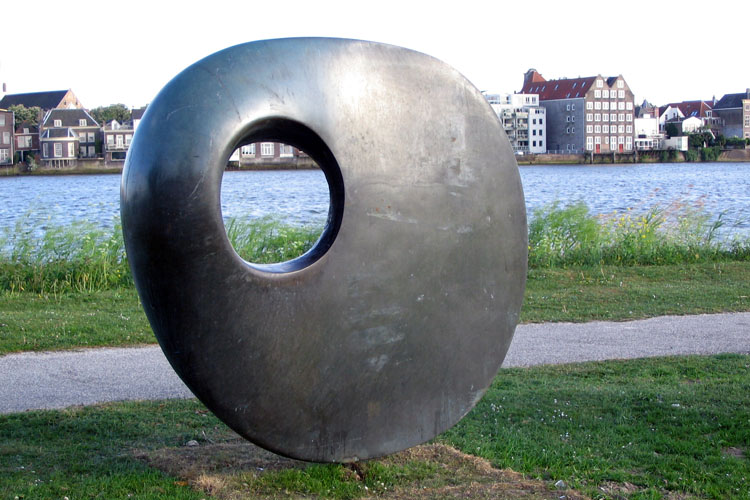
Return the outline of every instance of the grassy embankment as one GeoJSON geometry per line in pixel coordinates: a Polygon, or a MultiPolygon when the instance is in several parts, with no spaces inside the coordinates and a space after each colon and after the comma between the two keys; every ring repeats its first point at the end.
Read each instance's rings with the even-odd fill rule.
{"type": "MultiPolygon", "coordinates": [[[[750,498],[750,357],[737,355],[642,360],[503,370],[481,403],[465,419],[431,445],[355,467],[304,465],[266,454],[242,442],[195,401],[114,404],[75,409],[0,416],[0,498],[204,498],[355,497],[434,498],[457,496],[496,498],[580,498],[578,491],[593,498],[750,498]],[[489,464],[523,474],[494,470],[473,456],[483,457],[489,464]],[[576,491],[554,489],[560,479],[576,491]],[[193,439],[199,446],[184,446],[193,439]]],[[[644,216],[616,214],[606,218],[591,217],[582,206],[551,207],[535,216],[530,226],[530,270],[523,316],[524,321],[611,319],[749,309],[750,255],[748,243],[719,244],[714,237],[721,222],[682,212],[675,220],[669,210],[653,210],[644,216]]],[[[119,236],[77,226],[69,230],[53,230],[40,240],[15,230],[3,243],[6,253],[0,267],[0,352],[94,345],[121,345],[154,341],[135,296],[119,236]]],[[[271,223],[263,228],[236,223],[228,229],[241,255],[256,262],[287,259],[310,245],[318,231],[296,231],[271,223]]]]}
{"type": "MultiPolygon", "coordinates": [[[[750,241],[719,242],[716,238],[723,219],[709,220],[700,212],[683,207],[655,208],[639,216],[629,213],[593,217],[581,203],[563,207],[551,205],[533,216],[530,223],[529,268],[522,322],[562,321],[623,320],[670,314],[687,314],[750,310],[750,241]]],[[[88,346],[132,345],[155,342],[134,290],[119,228],[107,233],[79,223],[67,228],[51,228],[41,237],[21,222],[0,241],[0,353],[88,346]]],[[[230,222],[227,233],[241,256],[253,262],[280,262],[300,254],[313,244],[320,229],[287,227],[270,220],[251,223],[230,222]]]]}

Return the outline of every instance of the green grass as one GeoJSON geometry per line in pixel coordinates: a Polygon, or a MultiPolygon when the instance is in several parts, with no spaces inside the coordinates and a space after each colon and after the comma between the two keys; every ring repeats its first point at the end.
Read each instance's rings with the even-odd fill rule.
{"type": "MultiPolygon", "coordinates": [[[[687,314],[750,311],[750,262],[729,262],[666,266],[604,266],[595,268],[531,269],[529,273],[521,317],[522,322],[614,320],[638,319],[668,314],[682,315],[687,314]]],[[[131,286],[117,289],[89,292],[52,294],[0,292],[0,354],[21,351],[33,351],[102,346],[124,346],[155,342],[155,338],[140,305],[135,291],[131,286]]]]}
{"type": "Polygon", "coordinates": [[[637,212],[631,210],[596,216],[590,213],[588,208],[582,201],[564,206],[554,203],[535,211],[529,222],[529,268],[612,265],[661,265],[688,264],[700,262],[737,261],[750,261],[750,239],[727,235],[722,239],[717,238],[721,232],[726,232],[724,213],[712,219],[700,205],[690,205],[678,200],[666,206],[645,207],[637,212]]]}
{"type": "Polygon", "coordinates": [[[662,498],[665,490],[692,494],[702,498],[750,498],[750,357],[738,355],[638,360],[524,369],[503,370],[485,397],[466,419],[439,439],[468,452],[487,458],[497,467],[505,467],[550,480],[561,480],[593,496],[601,495],[600,488],[610,483],[631,483],[640,490],[630,498],[662,498]]]}
{"type": "MultiPolygon", "coordinates": [[[[436,440],[487,459],[496,467],[510,468],[551,487],[558,479],[593,498],[750,498],[750,357],[741,355],[663,358],[502,370],[485,396],[472,413],[436,440]]],[[[398,490],[408,499],[408,493],[446,486],[460,487],[478,479],[464,472],[460,463],[442,465],[419,453],[366,462],[357,467],[288,463],[277,457],[260,458],[274,465],[261,472],[248,458],[247,444],[235,455],[230,451],[237,438],[198,402],[181,401],[120,403],[57,411],[40,411],[0,416],[0,499],[63,498],[208,498],[207,493],[189,486],[209,488],[219,498],[295,498],[303,497],[352,498],[398,490]],[[191,449],[184,444],[195,439],[200,445],[191,449]]]]}

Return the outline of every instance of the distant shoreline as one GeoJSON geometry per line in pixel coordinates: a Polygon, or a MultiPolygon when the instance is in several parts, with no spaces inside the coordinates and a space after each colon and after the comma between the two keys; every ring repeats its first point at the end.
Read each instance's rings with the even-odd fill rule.
{"type": "MultiPolygon", "coordinates": [[[[658,154],[642,154],[625,153],[587,154],[539,154],[514,156],[519,166],[547,165],[614,165],[661,163],[689,163],[697,166],[703,163],[735,163],[750,162],[750,149],[745,150],[724,150],[716,161],[708,162],[688,162],[682,152],[677,152],[677,158],[664,160],[658,154]]],[[[19,166],[0,167],[0,177],[32,176],[83,175],[122,174],[122,167],[89,166],[62,168],[38,167],[32,171],[22,171],[19,166]]],[[[275,164],[273,165],[263,165],[249,166],[242,168],[230,167],[225,171],[258,171],[281,170],[307,170],[316,169],[316,166],[293,167],[289,164],[275,164]]]]}

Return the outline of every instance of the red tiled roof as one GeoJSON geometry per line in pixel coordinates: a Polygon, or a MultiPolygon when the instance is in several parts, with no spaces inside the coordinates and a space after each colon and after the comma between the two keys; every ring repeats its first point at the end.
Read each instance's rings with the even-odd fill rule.
{"type": "Polygon", "coordinates": [[[663,106],[665,110],[667,106],[671,106],[673,108],[678,108],[686,118],[693,116],[701,117],[705,117],[707,111],[712,109],[712,104],[706,101],[695,100],[697,101],[685,101],[678,103],[670,103],[663,106]]]}
{"type": "Polygon", "coordinates": [[[521,93],[530,94],[538,94],[540,100],[548,100],[574,98],[583,98],[590,88],[597,77],[583,77],[585,78],[566,79],[552,80],[539,82],[529,81],[525,82],[521,93]]]}

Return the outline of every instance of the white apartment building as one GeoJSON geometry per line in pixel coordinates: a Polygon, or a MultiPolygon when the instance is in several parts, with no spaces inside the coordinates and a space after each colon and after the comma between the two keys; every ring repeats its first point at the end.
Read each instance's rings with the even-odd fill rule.
{"type": "Polygon", "coordinates": [[[500,120],[516,154],[542,154],[547,152],[546,135],[546,110],[539,105],[539,97],[535,94],[514,94],[501,95],[497,94],[489,94],[485,96],[500,120]]]}

